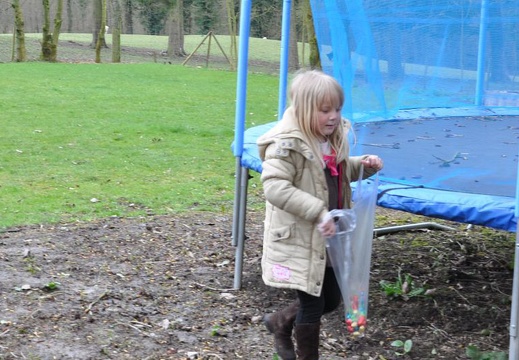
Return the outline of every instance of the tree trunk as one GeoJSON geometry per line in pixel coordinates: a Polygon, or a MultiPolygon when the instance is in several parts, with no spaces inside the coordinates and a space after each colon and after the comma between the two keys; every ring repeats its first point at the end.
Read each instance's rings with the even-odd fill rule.
{"type": "Polygon", "coordinates": [[[120,42],[122,27],[122,10],[120,0],[112,0],[114,11],[113,10],[114,21],[112,33],[112,62],[117,63],[121,63],[121,42],[120,42]]]}
{"type": "Polygon", "coordinates": [[[25,42],[24,27],[24,23],[23,14],[20,5],[19,0],[13,0],[12,5],[14,10],[15,18],[15,28],[17,48],[16,55],[16,62],[22,62],[26,61],[26,51],[25,42]]]}
{"type": "Polygon", "coordinates": [[[298,45],[297,22],[297,18],[295,8],[295,1],[291,1],[290,18],[290,25],[289,48],[289,57],[288,61],[289,65],[289,70],[294,71],[299,69],[299,62],[298,45]]]}
{"type": "Polygon", "coordinates": [[[170,28],[168,40],[168,46],[167,53],[170,58],[175,56],[182,57],[187,55],[184,49],[184,33],[183,10],[183,0],[177,0],[176,4],[170,11],[170,28]]]}
{"type": "Polygon", "coordinates": [[[313,16],[309,0],[304,0],[305,2],[304,7],[305,5],[306,19],[305,24],[307,31],[308,41],[310,49],[309,62],[310,68],[315,69],[320,69],[322,68],[320,59],[319,55],[318,46],[313,20],[313,16]]]}
{"type": "Polygon", "coordinates": [[[56,60],[57,56],[57,48],[59,41],[59,37],[61,29],[62,24],[63,4],[63,0],[58,0],[58,5],[54,21],[54,27],[52,36],[52,40],[55,47],[56,54],[53,55],[56,60]]]}
{"type": "Polygon", "coordinates": [[[67,32],[71,33],[73,28],[73,15],[72,4],[72,0],[67,0],[67,17],[68,21],[67,28],[67,32]]]}
{"type": "Polygon", "coordinates": [[[91,45],[95,50],[100,37],[102,37],[100,46],[107,48],[107,47],[104,35],[105,34],[106,18],[106,0],[93,0],[93,9],[94,23],[93,36],[91,45]],[[102,22],[104,18],[104,23],[102,22]]]}
{"type": "Polygon", "coordinates": [[[42,38],[41,53],[40,58],[44,61],[51,61],[51,54],[53,53],[52,46],[53,46],[52,37],[50,30],[50,9],[49,0],[42,0],[44,15],[42,31],[42,38]]]}
{"type": "Polygon", "coordinates": [[[124,10],[125,16],[125,33],[128,34],[133,34],[133,4],[132,0],[124,0],[125,2],[124,10]]]}
{"type": "Polygon", "coordinates": [[[96,64],[101,62],[101,50],[103,46],[104,43],[106,48],[105,36],[106,16],[106,0],[101,0],[101,21],[100,28],[98,32],[98,36],[96,44],[95,51],[96,55],[95,60],[96,64]]]}
{"type": "Polygon", "coordinates": [[[401,37],[402,31],[397,23],[391,23],[388,29],[389,40],[388,41],[389,49],[387,61],[388,70],[388,74],[391,79],[394,80],[402,79],[404,75],[404,71],[402,57],[402,53],[401,49],[402,41],[401,37]]]}
{"type": "MultiPolygon", "coordinates": [[[[506,35],[504,29],[503,24],[499,22],[489,22],[488,27],[488,32],[490,41],[490,56],[488,56],[489,62],[490,81],[497,82],[509,82],[510,80],[506,70],[505,51],[510,50],[506,48],[504,40],[506,35]]],[[[503,17],[502,8],[503,3],[498,1],[493,6],[489,6],[489,18],[491,19],[503,17]]]]}
{"type": "Polygon", "coordinates": [[[232,61],[234,68],[236,68],[237,62],[237,20],[234,3],[234,0],[227,0],[226,2],[228,21],[228,29],[230,37],[230,60],[232,61]]]}

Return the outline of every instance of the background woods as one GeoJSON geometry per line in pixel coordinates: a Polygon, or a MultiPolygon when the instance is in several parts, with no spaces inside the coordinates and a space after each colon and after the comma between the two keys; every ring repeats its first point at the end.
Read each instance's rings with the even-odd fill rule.
{"type": "MultiPolygon", "coordinates": [[[[43,33],[41,60],[56,61],[59,33],[92,33],[92,49],[97,46],[106,47],[107,35],[115,34],[113,61],[120,61],[119,42],[119,34],[132,34],[165,35],[169,37],[167,52],[168,56],[186,56],[182,41],[184,35],[205,35],[211,31],[215,34],[228,35],[235,39],[239,22],[240,6],[239,0],[44,0],[0,0],[0,33],[8,34],[16,33],[17,52],[16,61],[25,61],[23,33],[43,33]]],[[[251,36],[279,40],[281,36],[281,18],[283,1],[257,0],[252,2],[251,21],[251,36]]],[[[308,0],[292,1],[293,19],[291,47],[297,49],[296,42],[308,42],[307,22],[302,21],[309,17],[310,8],[308,0]]],[[[292,51],[290,63],[291,69],[299,68],[298,51],[292,51]]],[[[229,51],[231,59],[236,59],[236,41],[232,39],[229,51]]]]}

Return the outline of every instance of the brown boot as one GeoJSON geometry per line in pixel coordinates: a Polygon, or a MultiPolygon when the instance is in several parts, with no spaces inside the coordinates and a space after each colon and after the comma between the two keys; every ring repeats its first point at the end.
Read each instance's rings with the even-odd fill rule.
{"type": "Polygon", "coordinates": [[[310,323],[308,324],[296,324],[295,329],[295,336],[297,347],[297,360],[319,360],[319,343],[320,323],[310,323]]]}
{"type": "Polygon", "coordinates": [[[268,331],[274,335],[275,345],[275,349],[279,357],[283,360],[296,360],[296,357],[294,349],[294,344],[292,340],[292,332],[299,306],[299,302],[296,301],[285,308],[272,314],[268,314],[263,317],[263,321],[268,331]]]}

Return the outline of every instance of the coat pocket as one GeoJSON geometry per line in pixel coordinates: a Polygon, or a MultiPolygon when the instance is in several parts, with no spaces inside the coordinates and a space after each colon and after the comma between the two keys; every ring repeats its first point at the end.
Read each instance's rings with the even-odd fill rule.
{"type": "Polygon", "coordinates": [[[267,249],[266,253],[269,260],[273,262],[285,262],[289,260],[293,255],[296,250],[297,245],[296,244],[297,242],[295,238],[295,227],[292,223],[292,225],[286,225],[273,228],[272,227],[268,233],[268,242],[266,243],[267,249]]]}
{"type": "Polygon", "coordinates": [[[284,226],[276,228],[270,230],[270,238],[272,241],[276,241],[285,240],[289,238],[290,238],[292,231],[292,226],[290,225],[286,225],[288,226],[284,226]]]}

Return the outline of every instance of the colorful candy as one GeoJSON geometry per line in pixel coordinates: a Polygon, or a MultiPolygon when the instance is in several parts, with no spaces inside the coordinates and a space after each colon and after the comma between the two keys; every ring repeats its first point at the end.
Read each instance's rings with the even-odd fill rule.
{"type": "Polygon", "coordinates": [[[358,295],[351,296],[349,302],[346,307],[346,311],[345,322],[347,330],[354,337],[359,337],[364,335],[366,329],[367,323],[367,308],[366,306],[367,302],[365,298],[365,294],[361,292],[360,298],[360,302],[358,295]]]}

